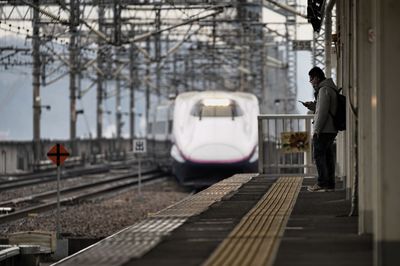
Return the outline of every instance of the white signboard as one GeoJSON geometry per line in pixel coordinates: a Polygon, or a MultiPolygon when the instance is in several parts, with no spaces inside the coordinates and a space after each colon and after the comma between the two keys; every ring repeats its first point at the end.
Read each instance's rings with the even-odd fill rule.
{"type": "Polygon", "coordinates": [[[147,146],[146,139],[134,139],[133,142],[133,152],[136,153],[146,153],[147,151],[147,146]]]}
{"type": "Polygon", "coordinates": [[[293,50],[297,51],[302,50],[306,50],[311,51],[312,49],[311,45],[311,41],[309,40],[293,40],[292,44],[293,46],[293,50]]]}

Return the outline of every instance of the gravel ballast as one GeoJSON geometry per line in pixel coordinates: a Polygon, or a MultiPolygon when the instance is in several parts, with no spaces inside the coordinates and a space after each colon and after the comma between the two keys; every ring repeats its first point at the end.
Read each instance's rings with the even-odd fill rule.
{"type": "MultiPolygon", "coordinates": [[[[99,238],[108,236],[132,224],[145,218],[150,214],[154,213],[167,207],[174,203],[179,201],[188,196],[190,192],[185,189],[180,187],[172,177],[163,181],[159,181],[142,187],[141,195],[138,194],[137,188],[111,198],[94,202],[83,203],[79,205],[69,206],[62,206],[60,219],[61,221],[61,233],[66,237],[76,237],[99,238]]],[[[4,238],[11,233],[23,231],[32,231],[36,230],[45,231],[55,231],[56,225],[56,209],[48,212],[36,214],[31,214],[30,217],[26,218],[7,224],[0,225],[0,237],[4,238]]]]}

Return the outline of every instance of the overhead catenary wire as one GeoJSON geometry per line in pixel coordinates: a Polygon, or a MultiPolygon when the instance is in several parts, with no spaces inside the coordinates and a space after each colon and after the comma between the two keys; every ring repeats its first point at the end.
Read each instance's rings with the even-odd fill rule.
{"type": "MultiPolygon", "coordinates": [[[[248,65],[243,67],[249,70],[246,79],[254,86],[258,86],[255,81],[260,82],[256,72],[259,73],[256,56],[251,55],[252,52],[258,53],[254,40],[253,27],[257,28],[261,24],[255,21],[251,22],[251,18],[243,17],[243,21],[251,27],[251,32],[238,33],[237,28],[241,20],[236,17],[239,4],[232,5],[215,2],[204,5],[193,6],[189,3],[181,6],[174,6],[174,0],[167,3],[135,6],[134,4],[125,6],[120,18],[124,23],[121,37],[123,42],[119,48],[115,48],[116,43],[109,37],[113,35],[112,21],[113,17],[112,7],[106,7],[105,23],[111,24],[100,30],[98,24],[95,6],[86,1],[81,1],[81,13],[76,21],[78,44],[77,42],[79,72],[86,78],[92,81],[97,78],[105,81],[115,79],[115,73],[119,73],[126,84],[131,84],[134,80],[129,76],[126,64],[127,54],[124,50],[131,40],[136,40],[134,44],[138,53],[135,71],[139,77],[146,77],[138,81],[135,90],[142,91],[145,84],[150,84],[150,94],[157,88],[153,83],[154,76],[158,68],[161,74],[161,87],[172,87],[168,82],[173,82],[178,91],[186,90],[189,86],[197,86],[198,89],[210,87],[211,83],[228,86],[220,83],[221,78],[229,79],[222,75],[228,75],[233,84],[236,84],[237,67],[242,59],[237,55],[241,52],[249,54],[243,61],[248,65]],[[148,22],[154,22],[155,13],[159,9],[163,10],[161,14],[162,21],[158,31],[148,22]],[[153,41],[158,38],[163,45],[157,65],[153,41]],[[99,67],[96,63],[97,56],[105,58],[104,67],[99,67]],[[250,41],[238,44],[237,39],[241,34],[250,41]],[[114,55],[118,49],[123,55],[121,60],[115,60],[114,55]],[[143,49],[145,40],[150,41],[150,50],[143,49]],[[234,50],[235,46],[250,48],[245,51],[234,50]],[[149,63],[149,74],[145,74],[145,63],[149,63]],[[203,79],[210,81],[208,84],[199,82],[203,79]],[[213,31],[211,27],[218,24],[218,29],[213,31]],[[172,65],[174,65],[174,77],[172,78],[172,65]],[[226,59],[221,61],[221,54],[226,59]],[[97,77],[93,77],[97,73],[101,74],[97,77]],[[188,63],[183,62],[189,57],[188,63]],[[228,73],[228,68],[233,73],[228,73]],[[97,43],[100,38],[101,44],[97,43]]],[[[69,66],[64,64],[69,55],[67,38],[71,33],[68,28],[54,18],[62,17],[68,15],[70,11],[65,1],[56,1],[59,5],[52,4],[55,8],[42,4],[36,7],[53,15],[53,19],[41,13],[44,20],[40,34],[42,42],[41,53],[48,53],[46,61],[53,67],[59,67],[63,70],[68,71],[69,66]],[[45,45],[52,48],[53,53],[46,50],[45,45]]],[[[64,73],[46,70],[45,75],[51,75],[48,82],[57,81],[64,73]]],[[[20,30],[29,40],[31,32],[20,30]]],[[[268,50],[269,42],[265,42],[262,46],[268,50]]],[[[19,26],[18,21],[11,30],[19,31],[15,26],[19,26]]],[[[27,9],[32,10],[32,6],[27,9]]]]}

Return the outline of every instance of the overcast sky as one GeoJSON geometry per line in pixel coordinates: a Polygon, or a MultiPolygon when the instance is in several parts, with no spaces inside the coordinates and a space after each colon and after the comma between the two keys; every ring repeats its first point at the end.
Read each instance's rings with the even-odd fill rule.
{"type": "MultiPolygon", "coordinates": [[[[0,71],[0,139],[15,140],[32,140],[32,121],[33,117],[32,110],[32,71],[30,67],[19,67],[0,71]]],[[[67,139],[69,136],[69,81],[68,76],[49,86],[45,86],[41,88],[42,105],[51,105],[51,111],[43,109],[41,119],[41,137],[47,139],[67,139]]],[[[96,90],[95,85],[81,100],[77,100],[77,109],[84,109],[86,114],[78,116],[77,133],[78,137],[89,137],[89,131],[95,137],[96,121],[96,90]]],[[[298,100],[312,100],[312,89],[308,81],[308,71],[312,67],[311,60],[311,52],[305,51],[297,52],[297,62],[298,100]]],[[[114,113],[115,107],[115,96],[111,99],[106,101],[106,109],[112,111],[113,115],[105,115],[103,132],[105,136],[110,137],[115,133],[115,117],[114,113]]],[[[298,27],[297,36],[298,39],[312,39],[312,30],[311,25],[303,25],[298,27]]],[[[263,14],[264,22],[281,22],[285,20],[282,17],[266,10],[263,14]]],[[[138,92],[136,99],[137,112],[142,113],[144,106],[144,96],[138,92]]],[[[145,119],[137,117],[136,126],[139,130],[137,130],[137,134],[143,135],[144,125],[145,119]]],[[[125,123],[123,130],[123,134],[128,135],[129,116],[122,116],[125,123]]],[[[14,37],[1,38],[0,45],[3,46],[8,42],[16,42],[14,37]]],[[[129,110],[128,97],[124,97],[122,101],[122,110],[129,110]]],[[[19,37],[18,43],[22,46],[29,46],[30,43],[19,37]]],[[[298,112],[304,115],[307,111],[302,105],[298,104],[298,112]]],[[[88,87],[90,83],[86,80],[82,80],[82,88],[88,87]]],[[[113,82],[109,82],[107,86],[114,86],[113,82]]],[[[128,95],[127,90],[122,95],[128,95]]]]}

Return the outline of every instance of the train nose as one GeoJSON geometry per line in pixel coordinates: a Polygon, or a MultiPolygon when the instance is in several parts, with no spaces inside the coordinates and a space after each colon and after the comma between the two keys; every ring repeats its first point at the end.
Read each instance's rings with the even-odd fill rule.
{"type": "Polygon", "coordinates": [[[189,159],[194,162],[211,163],[232,163],[243,160],[245,156],[241,151],[234,147],[229,145],[216,144],[205,145],[195,148],[189,155],[189,159]]]}

